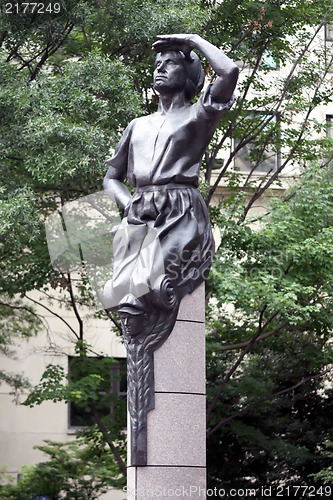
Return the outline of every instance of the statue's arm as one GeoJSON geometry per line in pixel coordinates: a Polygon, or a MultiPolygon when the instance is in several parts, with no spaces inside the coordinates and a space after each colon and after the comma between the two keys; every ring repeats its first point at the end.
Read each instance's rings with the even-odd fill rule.
{"type": "Polygon", "coordinates": [[[189,54],[192,49],[200,51],[209,62],[212,68],[218,76],[212,85],[211,90],[212,99],[217,102],[225,103],[229,101],[235,88],[238,78],[239,70],[235,63],[219,49],[209,42],[196,34],[177,34],[173,35],[162,35],[158,36],[159,40],[153,45],[154,51],[163,50],[180,50],[184,53],[186,57],[190,57],[189,54]]]}
{"type": "Polygon", "coordinates": [[[217,102],[228,102],[233,94],[238,78],[239,70],[235,63],[218,48],[198,35],[190,35],[192,40],[193,48],[199,50],[209,62],[212,68],[218,76],[216,80],[212,85],[211,95],[213,100],[217,102]]]}
{"type": "Polygon", "coordinates": [[[131,195],[127,187],[123,183],[127,173],[128,157],[129,143],[130,141],[132,122],[126,129],[121,139],[116,148],[114,156],[107,161],[109,168],[103,181],[103,187],[108,196],[117,204],[124,208],[128,205],[131,200],[131,195]]]}
{"type": "Polygon", "coordinates": [[[110,198],[118,205],[124,208],[128,205],[131,200],[131,195],[128,189],[122,182],[122,181],[116,178],[117,173],[110,167],[104,179],[103,184],[104,189],[110,198]]]}

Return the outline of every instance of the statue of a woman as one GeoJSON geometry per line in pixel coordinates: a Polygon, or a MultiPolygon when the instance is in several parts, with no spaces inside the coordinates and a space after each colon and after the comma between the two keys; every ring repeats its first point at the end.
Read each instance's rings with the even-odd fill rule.
{"type": "Polygon", "coordinates": [[[115,266],[113,280],[106,289],[106,305],[110,303],[109,309],[119,310],[125,304],[146,312],[150,304],[168,305],[168,298],[174,293],[178,300],[171,300],[171,308],[187,293],[192,291],[206,277],[213,249],[211,230],[206,208],[202,198],[197,190],[201,160],[220,119],[230,108],[233,102],[232,95],[238,78],[238,68],[223,52],[197,35],[189,34],[160,36],[153,46],[157,53],[154,75],[154,88],[160,95],[157,113],[135,119],[128,125],[113,157],[108,160],[109,168],[104,181],[104,189],[124,210],[124,218],[119,237],[121,251],[115,252],[115,266]],[[195,104],[189,103],[201,90],[204,83],[204,74],[199,58],[191,49],[197,49],[205,56],[218,77],[205,91],[195,104]],[[136,189],[133,197],[123,182],[125,177],[136,189]],[[124,241],[136,241],[136,246],[127,252],[124,248],[124,241]],[[164,267],[164,289],[159,272],[162,263],[164,267]],[[155,238],[159,240],[154,247],[152,243],[155,238]],[[162,295],[158,297],[160,286],[162,295]],[[149,273],[149,266],[154,269],[149,273]]]}
{"type": "MultiPolygon", "coordinates": [[[[187,293],[191,293],[207,276],[213,251],[213,239],[206,206],[198,190],[199,170],[203,155],[221,118],[232,107],[234,90],[238,76],[238,68],[223,52],[196,34],[161,35],[152,47],[157,52],[154,75],[154,88],[159,94],[158,112],[135,119],[127,127],[113,157],[107,161],[109,168],[104,181],[104,188],[111,198],[124,209],[124,218],[114,238],[114,275],[105,288],[105,309],[118,311],[121,315],[125,341],[128,351],[135,359],[146,356],[148,363],[152,363],[152,353],[169,335],[175,322],[181,298],[187,293]],[[193,105],[189,102],[202,90],[205,75],[198,57],[192,49],[198,50],[209,62],[217,77],[193,105]],[[133,197],[123,182],[126,178],[136,188],[133,197]]],[[[137,385],[140,376],[133,372],[129,377],[130,411],[141,398],[131,379],[135,378],[137,385]]],[[[144,434],[134,414],[141,411],[133,409],[131,414],[132,422],[132,432],[144,434]]],[[[146,457],[132,446],[135,465],[144,465],[146,457]]],[[[153,407],[154,403],[151,391],[143,389],[142,394],[146,394],[147,411],[153,407]]],[[[141,376],[146,379],[146,384],[153,384],[152,364],[141,376]]]]}

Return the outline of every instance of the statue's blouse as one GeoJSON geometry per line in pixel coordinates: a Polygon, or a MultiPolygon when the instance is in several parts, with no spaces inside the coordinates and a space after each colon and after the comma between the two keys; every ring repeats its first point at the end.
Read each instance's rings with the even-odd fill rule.
{"type": "Polygon", "coordinates": [[[211,99],[210,84],[204,93],[194,105],[188,104],[182,108],[171,111],[165,114],[157,113],[135,119],[128,125],[116,149],[113,157],[106,162],[110,165],[108,175],[123,180],[127,177],[131,184],[136,187],[151,185],[161,185],[169,183],[182,183],[197,186],[200,163],[203,155],[223,114],[229,110],[233,103],[233,97],[228,103],[216,103],[211,99]]]}

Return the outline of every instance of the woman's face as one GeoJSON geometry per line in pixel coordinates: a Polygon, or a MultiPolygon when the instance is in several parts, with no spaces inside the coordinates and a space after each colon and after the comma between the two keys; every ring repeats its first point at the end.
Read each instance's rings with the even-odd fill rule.
{"type": "Polygon", "coordinates": [[[121,314],[121,320],[122,328],[125,334],[131,337],[134,337],[142,333],[143,319],[143,315],[139,315],[121,314]]]}
{"type": "Polygon", "coordinates": [[[178,92],[185,89],[187,77],[186,71],[183,63],[178,53],[173,51],[165,52],[157,54],[155,63],[154,78],[154,89],[160,93],[178,92]]]}

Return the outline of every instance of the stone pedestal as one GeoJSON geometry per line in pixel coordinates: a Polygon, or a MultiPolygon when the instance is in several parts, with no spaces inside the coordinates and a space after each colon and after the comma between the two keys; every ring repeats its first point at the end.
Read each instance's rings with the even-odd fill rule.
{"type": "Polygon", "coordinates": [[[206,499],[205,491],[206,485],[206,426],[205,422],[206,412],[205,381],[205,318],[204,283],[196,290],[183,298],[175,326],[168,339],[154,354],[155,376],[155,409],[148,413],[148,444],[147,466],[141,467],[128,467],[127,487],[128,491],[128,500],[143,500],[161,498],[177,498],[206,499]]]}

